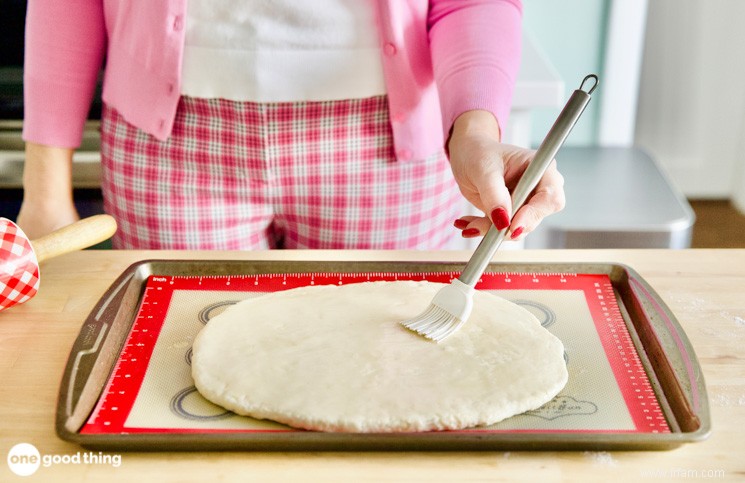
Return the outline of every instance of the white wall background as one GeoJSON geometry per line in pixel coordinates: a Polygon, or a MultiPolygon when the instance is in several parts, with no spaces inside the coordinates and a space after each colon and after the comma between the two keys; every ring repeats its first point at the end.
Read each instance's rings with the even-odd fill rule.
{"type": "Polygon", "coordinates": [[[647,21],[646,38],[640,88],[636,129],[636,143],[645,148],[657,159],[687,196],[693,198],[731,198],[741,210],[745,212],[745,0],[650,0],[647,21]]]}
{"type": "MultiPolygon", "coordinates": [[[[592,103],[568,140],[567,145],[637,145],[647,150],[668,174],[674,184],[689,198],[729,198],[745,213],[745,0],[561,0],[525,0],[524,5],[524,24],[566,83],[567,97],[577,81],[590,71],[602,74],[598,101],[592,103]]],[[[533,113],[532,142],[538,145],[559,111],[543,109],[533,113]]]]}

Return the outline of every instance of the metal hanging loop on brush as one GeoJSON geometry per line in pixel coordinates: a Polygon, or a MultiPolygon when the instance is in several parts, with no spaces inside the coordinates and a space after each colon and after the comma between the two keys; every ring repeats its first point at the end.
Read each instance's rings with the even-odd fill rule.
{"type": "MultiPolygon", "coordinates": [[[[523,204],[540,180],[591,99],[591,94],[598,85],[598,76],[591,74],[584,78],[579,88],[573,92],[563,109],[555,121],[517,185],[512,194],[513,216],[523,204]],[[585,91],[584,87],[587,82],[591,83],[589,90],[585,91]]],[[[492,224],[461,274],[460,281],[470,286],[474,286],[489,263],[504,239],[509,227],[499,231],[492,224]]]]}

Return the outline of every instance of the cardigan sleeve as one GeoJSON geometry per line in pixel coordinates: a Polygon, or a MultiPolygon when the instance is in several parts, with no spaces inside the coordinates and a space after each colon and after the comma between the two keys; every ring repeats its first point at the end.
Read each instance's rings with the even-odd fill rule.
{"type": "Polygon", "coordinates": [[[490,111],[504,130],[511,106],[513,90],[520,62],[522,7],[520,0],[431,0],[428,15],[428,30],[435,80],[438,86],[443,122],[444,137],[447,141],[454,120],[465,111],[479,109],[490,111]]]}
{"type": "Polygon", "coordinates": [[[29,0],[27,9],[24,69],[24,115],[23,136],[24,140],[52,146],[74,148],[79,146],[105,51],[106,37],[102,0],[77,0],[51,1],[29,0]]]}

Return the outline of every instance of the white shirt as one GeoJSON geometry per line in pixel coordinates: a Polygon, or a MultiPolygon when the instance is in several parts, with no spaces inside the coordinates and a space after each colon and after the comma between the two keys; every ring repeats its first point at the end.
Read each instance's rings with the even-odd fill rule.
{"type": "Polygon", "coordinates": [[[369,97],[386,93],[373,0],[188,0],[181,93],[188,96],[207,98],[222,98],[239,101],[270,102],[349,99],[369,97]]]}

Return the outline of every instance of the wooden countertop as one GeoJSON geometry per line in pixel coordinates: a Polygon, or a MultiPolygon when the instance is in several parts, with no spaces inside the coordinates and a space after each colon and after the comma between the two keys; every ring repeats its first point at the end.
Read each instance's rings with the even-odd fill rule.
{"type": "MultiPolygon", "coordinates": [[[[574,480],[694,479],[741,480],[745,477],[744,441],[745,405],[745,250],[533,250],[499,252],[494,260],[521,262],[613,262],[627,264],[639,272],[654,288],[673,311],[689,337],[702,366],[710,400],[713,432],[706,441],[688,444],[668,452],[467,452],[445,453],[408,452],[288,453],[123,453],[118,468],[108,464],[55,464],[41,468],[26,480],[87,481],[130,481],[141,479],[164,481],[202,480],[299,481],[437,481],[526,479],[543,481],[574,480]]],[[[50,260],[42,266],[40,291],[33,300],[0,313],[0,457],[5,461],[11,448],[18,443],[31,443],[44,455],[74,455],[91,451],[58,439],[54,432],[54,418],[59,381],[73,342],[92,307],[117,276],[132,263],[143,259],[164,258],[197,259],[466,261],[468,252],[303,251],[207,252],[85,251],[50,260]]],[[[0,481],[23,481],[4,463],[0,463],[0,481]]]]}

